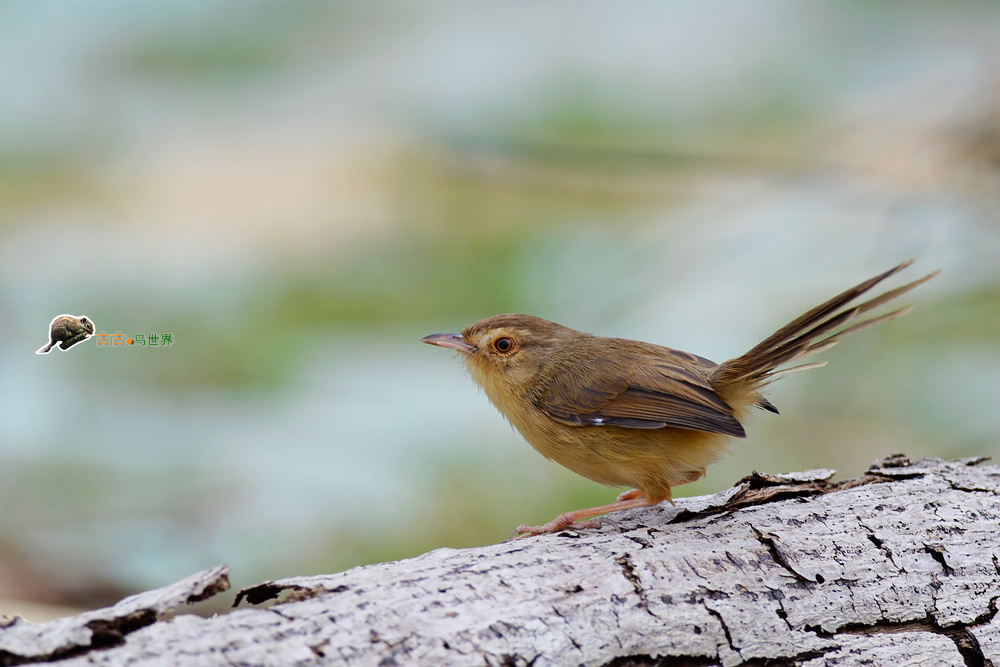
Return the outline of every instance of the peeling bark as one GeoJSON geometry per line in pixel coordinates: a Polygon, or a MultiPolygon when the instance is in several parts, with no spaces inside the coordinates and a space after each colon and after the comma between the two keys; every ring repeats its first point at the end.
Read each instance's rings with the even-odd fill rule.
{"type": "Polygon", "coordinates": [[[357,568],[341,573],[268,582],[238,592],[232,612],[207,619],[189,615],[165,616],[168,609],[226,589],[226,568],[215,568],[163,589],[128,598],[112,608],[36,626],[19,619],[0,623],[0,666],[56,660],[67,666],[156,663],[269,664],[647,665],[951,665],[1000,665],[1000,467],[981,464],[985,459],[909,461],[900,456],[876,462],[864,477],[831,483],[832,470],[749,476],[724,493],[614,515],[617,528],[559,534],[466,550],[440,549],[409,560],[357,568]]]}
{"type": "MultiPolygon", "coordinates": [[[[0,617],[0,665],[14,665],[61,660],[77,655],[86,655],[92,651],[122,645],[127,636],[142,628],[156,623],[159,618],[184,604],[192,604],[209,598],[229,589],[228,567],[220,566],[190,576],[170,586],[128,597],[112,607],[88,612],[43,624],[33,624],[19,617],[0,617]]],[[[99,655],[111,655],[103,652],[99,655]]]]}

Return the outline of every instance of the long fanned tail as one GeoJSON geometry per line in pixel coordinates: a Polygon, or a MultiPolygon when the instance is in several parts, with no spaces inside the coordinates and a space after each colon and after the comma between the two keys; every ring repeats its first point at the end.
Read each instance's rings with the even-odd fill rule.
{"type": "Polygon", "coordinates": [[[799,317],[779,330],[743,355],[720,364],[711,373],[711,384],[720,391],[733,390],[756,391],[787,373],[823,366],[826,362],[809,363],[787,368],[779,367],[835,346],[842,337],[907,314],[912,307],[904,307],[883,315],[845,326],[860,315],[884,304],[928,281],[941,271],[936,271],[920,279],[891,290],[858,305],[848,305],[883,281],[912,264],[911,259],[842,293],[799,317]]]}

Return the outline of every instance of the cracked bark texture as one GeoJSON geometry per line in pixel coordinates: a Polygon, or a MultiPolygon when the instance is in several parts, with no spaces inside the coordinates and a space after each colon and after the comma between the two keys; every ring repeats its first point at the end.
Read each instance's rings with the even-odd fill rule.
{"type": "Polygon", "coordinates": [[[727,492],[615,515],[618,527],[558,534],[465,550],[440,549],[409,560],[356,568],[342,573],[271,581],[240,591],[230,613],[206,619],[190,615],[163,616],[166,608],[224,589],[225,568],[206,571],[168,588],[132,597],[111,608],[47,624],[0,621],[0,666],[58,659],[65,666],[150,664],[607,665],[1000,665],[1000,468],[979,458],[948,462],[932,459],[912,463],[898,455],[876,462],[862,478],[830,483],[831,470],[779,475],[752,474],[727,492]]]}

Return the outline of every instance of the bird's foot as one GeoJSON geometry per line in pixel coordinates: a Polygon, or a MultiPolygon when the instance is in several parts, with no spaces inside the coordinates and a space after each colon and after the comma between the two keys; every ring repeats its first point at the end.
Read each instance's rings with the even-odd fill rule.
{"type": "Polygon", "coordinates": [[[520,525],[513,531],[508,541],[571,529],[582,529],[599,528],[609,525],[621,530],[616,522],[600,515],[622,510],[645,507],[651,503],[636,489],[622,494],[616,502],[608,505],[578,510],[561,514],[548,523],[537,526],[520,525]]]}
{"type": "Polygon", "coordinates": [[[571,513],[561,515],[552,521],[545,524],[534,526],[524,524],[517,527],[511,534],[507,541],[513,541],[517,539],[562,531],[568,529],[580,530],[594,528],[600,528],[611,520],[597,519],[591,519],[583,521],[575,521],[571,518],[567,518],[571,513]]]}

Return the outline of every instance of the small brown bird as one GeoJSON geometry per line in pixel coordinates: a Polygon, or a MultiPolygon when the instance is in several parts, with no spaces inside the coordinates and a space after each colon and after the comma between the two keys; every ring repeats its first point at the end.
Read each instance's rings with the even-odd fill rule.
{"type": "Polygon", "coordinates": [[[620,510],[671,501],[671,487],[696,480],[705,474],[705,467],[725,454],[732,437],[745,438],[743,423],[752,408],[778,411],[761,393],[769,384],[787,373],[826,365],[818,362],[780,368],[786,364],[830,348],[844,336],[909,313],[910,306],[846,326],[858,316],[888,302],[936,276],[938,271],[852,307],[848,305],[879,283],[911,264],[912,259],[848,290],[792,321],[743,355],[718,364],[697,355],[640,341],[592,336],[540,318],[518,314],[497,315],[471,325],[460,334],[442,333],[423,337],[422,342],[459,351],[473,379],[504,416],[538,452],[577,473],[603,484],[635,487],[608,505],[568,512],[541,526],[519,526],[510,537],[537,535],[564,529],[597,527],[603,522],[582,520],[620,510]]]}
{"type": "Polygon", "coordinates": [[[94,333],[95,329],[94,323],[86,316],[76,316],[64,314],[54,318],[50,324],[49,331],[49,343],[37,350],[35,354],[47,354],[58,343],[61,350],[66,350],[87,338],[94,333]]]}

